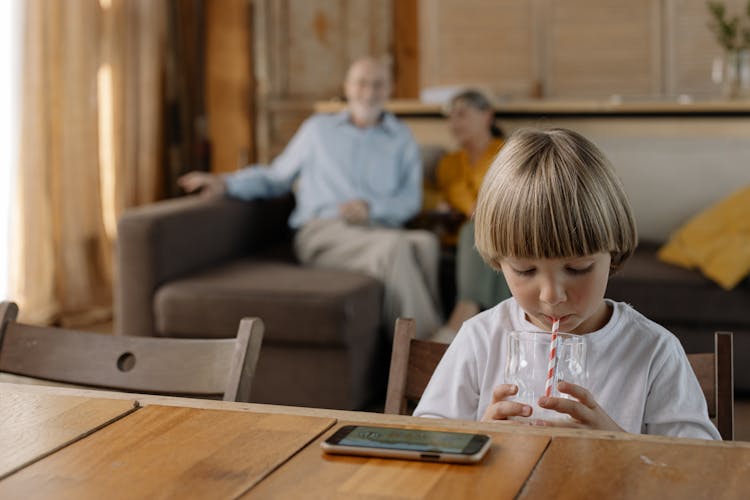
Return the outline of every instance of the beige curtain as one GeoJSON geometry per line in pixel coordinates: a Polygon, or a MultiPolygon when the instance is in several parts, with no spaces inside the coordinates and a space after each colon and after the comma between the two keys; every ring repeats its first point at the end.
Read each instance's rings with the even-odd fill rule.
{"type": "Polygon", "coordinates": [[[21,114],[22,120],[18,180],[18,209],[14,213],[11,288],[12,299],[19,303],[23,321],[38,323],[80,324],[110,319],[112,308],[113,257],[117,216],[127,207],[155,200],[159,192],[162,89],[165,0],[29,0],[25,2],[25,27],[21,114]]]}

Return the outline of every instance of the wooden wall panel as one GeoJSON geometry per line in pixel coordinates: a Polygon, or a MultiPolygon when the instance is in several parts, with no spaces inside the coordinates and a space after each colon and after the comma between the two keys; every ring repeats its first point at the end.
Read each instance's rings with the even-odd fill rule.
{"type": "MultiPolygon", "coordinates": [[[[711,80],[712,60],[722,53],[708,27],[709,17],[705,0],[514,0],[418,0],[420,87],[467,85],[484,87],[499,95],[535,97],[535,81],[540,85],[539,96],[551,98],[605,98],[617,93],[631,99],[669,97],[687,93],[702,97],[719,96],[719,89],[711,80]]],[[[726,4],[731,14],[740,14],[745,0],[728,0],[726,4]]]]}
{"type": "Polygon", "coordinates": [[[419,97],[419,63],[420,65],[418,18],[418,0],[393,0],[393,39],[394,61],[394,82],[393,97],[401,99],[415,99],[419,97]]]}
{"type": "MultiPolygon", "coordinates": [[[[562,98],[606,98],[617,93],[627,99],[673,98],[686,92],[701,97],[719,96],[719,89],[711,81],[711,62],[721,51],[708,28],[709,17],[704,0],[462,0],[253,0],[255,19],[254,29],[257,120],[256,127],[258,158],[265,162],[282,149],[301,121],[312,112],[312,102],[341,97],[341,82],[349,62],[364,54],[395,56],[396,97],[416,97],[424,87],[476,85],[499,96],[562,98]]],[[[728,0],[729,10],[737,13],[745,0],[728,0]]]]}
{"type": "Polygon", "coordinates": [[[342,84],[346,70],[353,60],[366,55],[383,56],[388,60],[392,58],[393,18],[392,0],[254,0],[255,21],[254,26],[256,93],[257,111],[256,116],[258,161],[266,163],[282,150],[303,120],[312,113],[315,101],[339,98],[343,95],[342,84]]]}
{"type": "Polygon", "coordinates": [[[466,85],[479,86],[499,95],[528,96],[539,77],[535,63],[536,55],[536,26],[533,1],[502,0],[421,0],[418,7],[420,20],[419,30],[420,60],[421,68],[420,79],[422,87],[459,86],[466,85]]]}
{"type": "MultiPolygon", "coordinates": [[[[393,60],[393,0],[343,0],[341,5],[345,5],[346,23],[344,30],[345,34],[344,39],[345,56],[348,62],[365,55],[373,55],[382,57],[387,63],[392,64],[393,60]]],[[[340,74],[339,81],[344,76],[340,74]]]]}
{"type": "Polygon", "coordinates": [[[279,29],[288,33],[288,45],[282,48],[286,53],[287,67],[278,68],[284,76],[285,81],[281,98],[318,97],[328,98],[340,93],[341,76],[346,66],[345,34],[347,10],[340,0],[319,0],[313,1],[293,0],[288,2],[288,19],[281,19],[277,25],[279,29]]]}
{"type": "Polygon", "coordinates": [[[546,76],[546,97],[606,97],[613,94],[634,95],[649,95],[661,92],[661,2],[657,0],[630,0],[626,2],[619,0],[550,0],[547,5],[546,76]]]}
{"type": "MultiPolygon", "coordinates": [[[[664,33],[666,62],[665,86],[668,94],[689,94],[713,96],[719,94],[719,85],[713,82],[711,78],[713,60],[722,55],[723,51],[712,32],[708,29],[709,19],[705,0],[665,0],[665,20],[664,33]]],[[[737,15],[744,12],[745,0],[729,0],[724,2],[730,14],[737,15]]]]}
{"type": "Polygon", "coordinates": [[[232,171],[252,161],[254,156],[251,105],[253,90],[251,69],[252,58],[250,24],[250,4],[245,0],[213,0],[206,3],[206,103],[208,119],[208,130],[212,148],[211,168],[213,172],[225,172],[232,171]]]}

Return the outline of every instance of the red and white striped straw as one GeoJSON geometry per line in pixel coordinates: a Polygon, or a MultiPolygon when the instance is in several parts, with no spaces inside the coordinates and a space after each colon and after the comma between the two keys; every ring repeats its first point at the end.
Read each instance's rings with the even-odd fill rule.
{"type": "Polygon", "coordinates": [[[552,325],[549,355],[548,369],[545,387],[545,396],[550,397],[552,392],[552,388],[557,365],[557,355],[558,333],[560,320],[555,318],[552,325]]]}

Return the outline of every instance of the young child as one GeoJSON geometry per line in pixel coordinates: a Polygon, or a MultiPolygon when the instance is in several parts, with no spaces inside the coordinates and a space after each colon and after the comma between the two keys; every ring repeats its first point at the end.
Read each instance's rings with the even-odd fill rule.
{"type": "Polygon", "coordinates": [[[560,320],[559,331],[586,336],[589,379],[588,388],[561,381],[557,389],[573,398],[540,397],[539,406],[568,415],[583,428],[713,439],[721,439],[708,417],[704,396],[678,339],[660,325],[652,322],[626,304],[604,299],[608,277],[623,265],[638,244],[633,215],[621,184],[603,154],[589,141],[575,132],[562,129],[545,130],[521,130],[512,135],[493,163],[480,190],[475,217],[477,249],[488,264],[503,272],[513,296],[505,301],[465,322],[436,370],[414,414],[420,416],[492,421],[514,416],[530,416],[532,407],[511,400],[519,388],[504,381],[508,331],[550,329],[555,318],[560,320]]]}

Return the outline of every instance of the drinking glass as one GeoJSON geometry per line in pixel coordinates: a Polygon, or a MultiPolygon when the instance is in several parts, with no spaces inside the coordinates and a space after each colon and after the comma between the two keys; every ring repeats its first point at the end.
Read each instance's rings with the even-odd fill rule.
{"type": "MultiPolygon", "coordinates": [[[[512,419],[535,424],[543,424],[547,422],[556,422],[560,423],[572,420],[568,415],[539,407],[538,403],[539,397],[544,396],[549,363],[551,334],[547,332],[535,331],[513,331],[509,333],[505,375],[506,383],[517,384],[518,392],[511,400],[523,403],[532,407],[531,417],[512,417],[512,419]]],[[[588,381],[586,341],[583,336],[565,333],[558,333],[557,342],[557,365],[552,384],[551,396],[572,399],[569,395],[560,393],[557,388],[557,383],[561,380],[586,387],[588,381]]]]}

